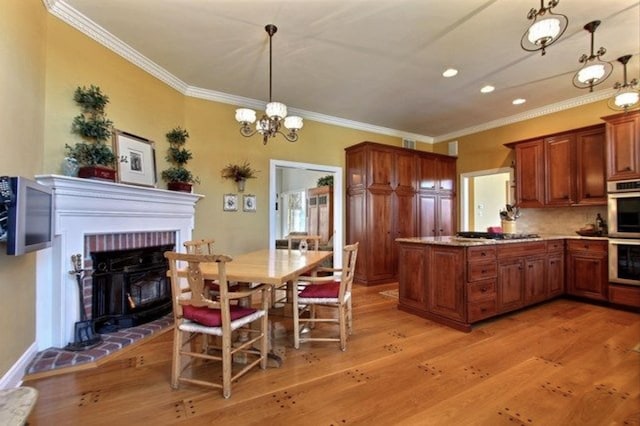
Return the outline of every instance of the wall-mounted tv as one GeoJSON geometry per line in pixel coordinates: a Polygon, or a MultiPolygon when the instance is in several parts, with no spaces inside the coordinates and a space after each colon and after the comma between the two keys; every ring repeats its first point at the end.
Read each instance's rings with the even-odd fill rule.
{"type": "Polygon", "coordinates": [[[52,188],[23,177],[10,177],[2,176],[0,180],[0,194],[2,198],[0,202],[0,239],[7,242],[7,255],[18,255],[46,248],[51,246],[53,237],[53,205],[52,188]]]}

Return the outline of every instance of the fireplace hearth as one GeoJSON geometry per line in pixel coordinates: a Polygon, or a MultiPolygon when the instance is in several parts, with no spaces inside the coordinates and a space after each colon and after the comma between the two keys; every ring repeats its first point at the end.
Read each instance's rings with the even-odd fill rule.
{"type": "Polygon", "coordinates": [[[92,277],[92,317],[97,333],[106,333],[132,327],[152,321],[171,312],[171,292],[167,277],[168,263],[164,256],[164,252],[174,250],[174,244],[123,250],[92,252],[91,256],[94,270],[92,277]]]}

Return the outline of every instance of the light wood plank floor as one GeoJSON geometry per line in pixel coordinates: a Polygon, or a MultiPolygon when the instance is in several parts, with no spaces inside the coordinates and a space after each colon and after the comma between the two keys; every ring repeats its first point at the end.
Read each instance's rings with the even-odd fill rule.
{"type": "Polygon", "coordinates": [[[29,422],[34,425],[106,425],[151,424],[317,425],[640,425],[640,315],[575,301],[560,299],[480,324],[470,333],[459,332],[397,310],[395,301],[378,293],[394,285],[354,289],[354,330],[345,353],[334,343],[303,343],[300,350],[292,349],[290,320],[272,315],[277,342],[287,345],[283,367],[252,371],[233,385],[231,399],[223,399],[219,391],[184,385],[180,390],[172,390],[169,385],[172,332],[166,333],[134,348],[93,369],[25,382],[41,392],[29,422]]]}

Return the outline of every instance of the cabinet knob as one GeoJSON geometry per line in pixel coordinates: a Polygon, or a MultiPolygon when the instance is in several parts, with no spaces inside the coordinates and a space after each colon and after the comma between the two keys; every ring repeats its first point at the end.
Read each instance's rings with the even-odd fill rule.
{"type": "Polygon", "coordinates": [[[481,256],[484,257],[486,256],[486,253],[485,252],[481,252],[481,256]]]}
{"type": "Polygon", "coordinates": [[[626,166],[628,167],[625,167],[624,171],[631,171],[631,167],[630,166],[626,166]]]}
{"type": "Polygon", "coordinates": [[[487,287],[483,287],[479,290],[483,293],[487,292],[488,288],[487,290],[487,287]]]}
{"type": "Polygon", "coordinates": [[[487,272],[487,271],[483,269],[482,271],[481,269],[481,273],[483,274],[486,274],[487,272]]]}

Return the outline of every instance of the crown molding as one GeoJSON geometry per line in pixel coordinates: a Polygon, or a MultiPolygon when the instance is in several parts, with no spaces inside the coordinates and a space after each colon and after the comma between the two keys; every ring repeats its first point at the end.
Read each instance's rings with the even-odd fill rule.
{"type": "Polygon", "coordinates": [[[62,0],[42,0],[48,11],[52,14],[94,40],[113,51],[135,65],[181,93],[185,93],[188,85],[143,55],[87,17],[70,6],[62,0]]]}
{"type": "MultiPolygon", "coordinates": [[[[52,14],[158,79],[186,96],[239,106],[260,109],[264,108],[265,102],[257,100],[201,88],[190,86],[157,64],[146,57],[87,17],[82,14],[69,5],[63,0],[42,0],[48,11],[52,14]]],[[[616,90],[608,89],[546,106],[442,135],[435,137],[412,133],[308,111],[292,108],[288,109],[293,113],[307,119],[327,124],[401,138],[411,139],[423,143],[432,144],[534,118],[605,99],[613,95],[616,90]]]]}
{"type": "Polygon", "coordinates": [[[548,105],[521,113],[467,128],[454,132],[434,137],[434,143],[436,143],[495,128],[558,112],[609,98],[617,91],[613,89],[609,89],[599,91],[553,104],[548,105]]]}

